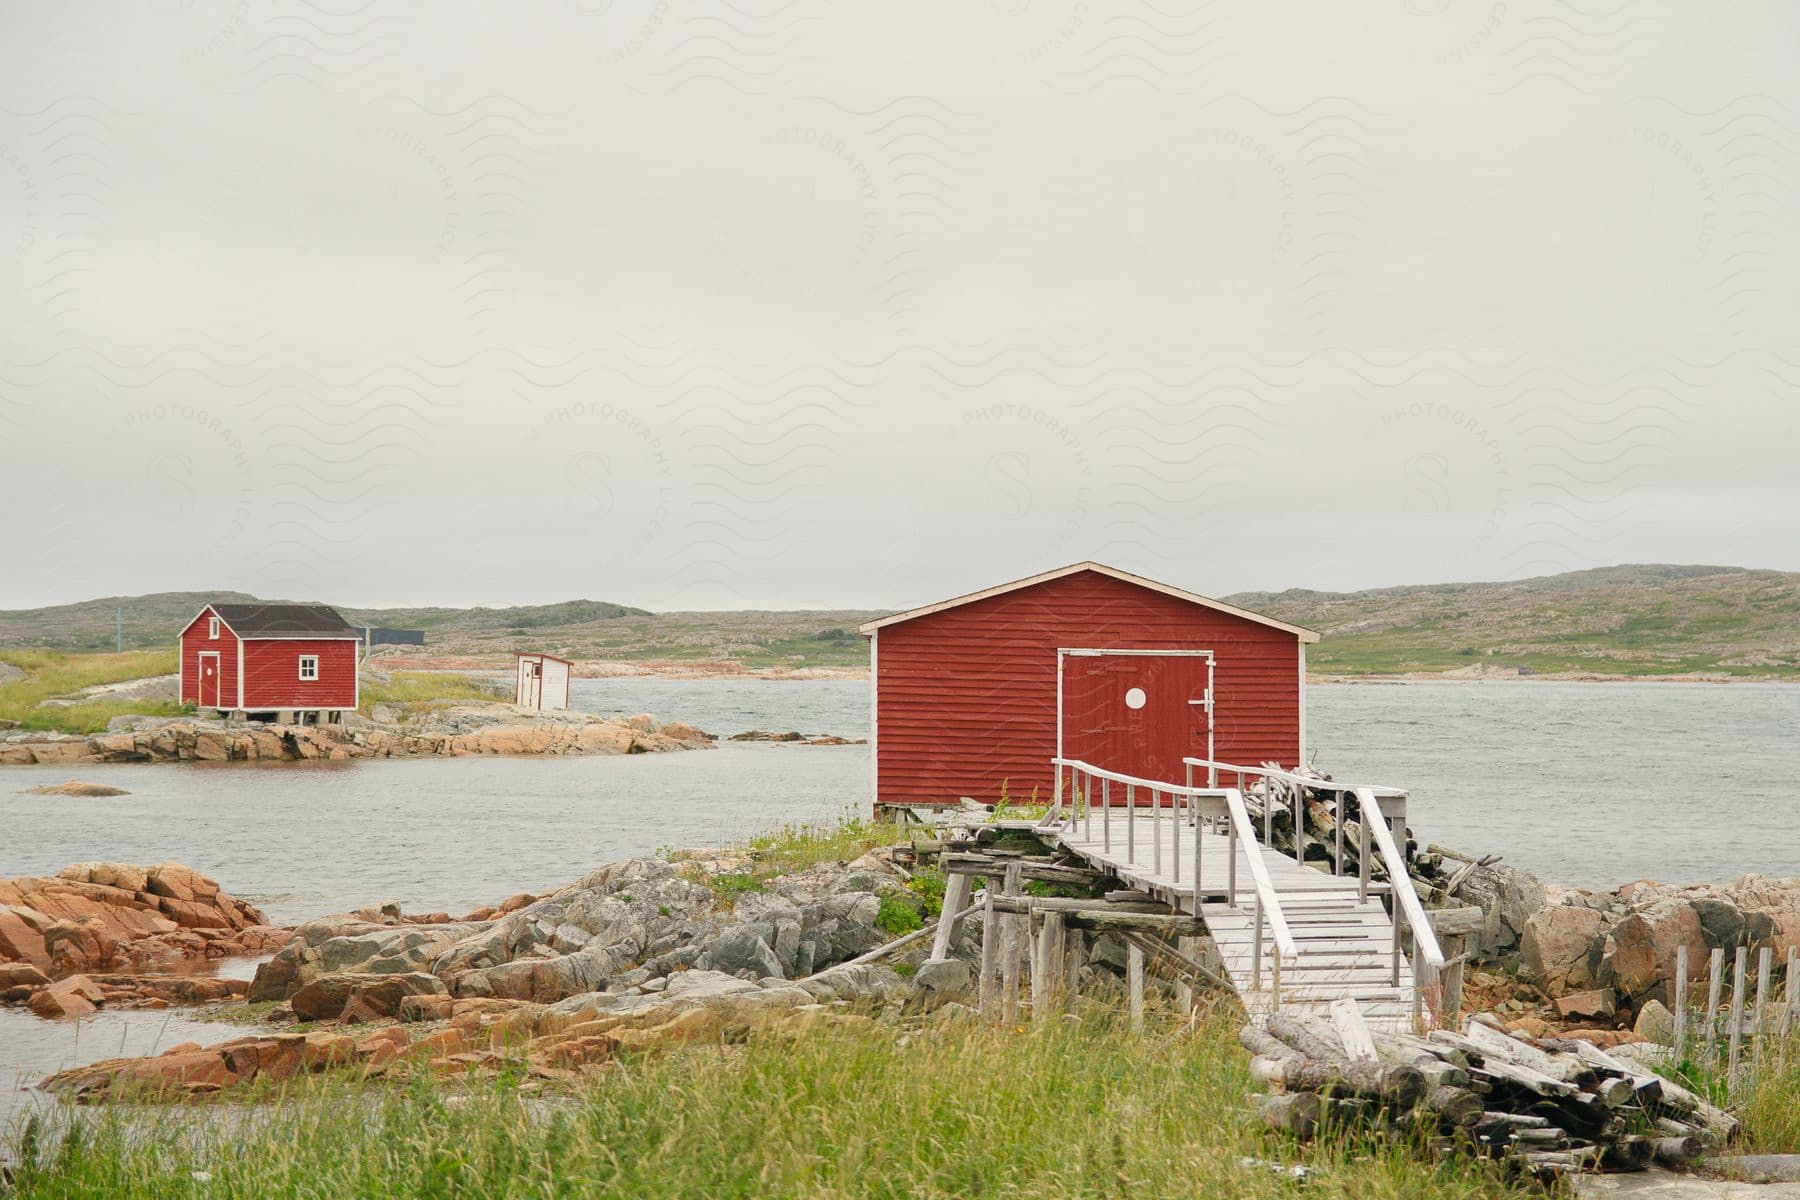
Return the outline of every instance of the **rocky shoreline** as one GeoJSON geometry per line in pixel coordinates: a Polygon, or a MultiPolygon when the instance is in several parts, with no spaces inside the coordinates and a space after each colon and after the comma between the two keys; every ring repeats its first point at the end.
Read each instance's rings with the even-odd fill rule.
{"type": "Polygon", "coordinates": [[[179,718],[116,717],[106,732],[88,735],[29,732],[0,733],[0,765],[328,760],[446,757],[489,755],[614,755],[712,748],[715,738],[682,722],[660,722],[646,713],[623,720],[570,711],[542,712],[504,703],[464,702],[414,713],[379,705],[367,716],[350,713],[341,725],[287,725],[179,718]]]}
{"type": "MultiPolygon", "coordinates": [[[[354,1065],[367,1072],[498,1070],[520,1062],[539,1081],[568,1080],[623,1053],[691,1039],[731,1039],[769,1021],[886,1019],[931,1013],[964,1014],[981,935],[978,922],[965,922],[951,943],[951,959],[925,962],[934,908],[931,857],[942,844],[914,842],[871,848],[852,860],[781,870],[744,851],[623,859],[542,896],[521,894],[465,914],[405,914],[393,903],[272,930],[259,912],[186,867],[80,863],[53,877],[0,881],[0,1003],[25,1004],[45,1018],[86,1016],[98,1008],[258,1002],[275,1006],[261,1018],[276,1028],[205,1048],[186,1044],[156,1056],[110,1060],[53,1075],[43,1086],[88,1101],[143,1091],[201,1097],[241,1083],[354,1065]],[[250,982],[196,978],[166,969],[188,960],[271,953],[250,982]]],[[[1497,1025],[1529,1037],[1580,1037],[1603,1047],[1668,1037],[1666,1005],[1677,946],[1688,946],[1690,971],[1702,970],[1709,950],[1749,943],[1783,954],[1800,944],[1800,881],[1748,876],[1728,886],[1667,887],[1643,880],[1609,893],[1556,888],[1498,862],[1470,860],[1439,901],[1482,908],[1487,925],[1471,942],[1467,999],[1497,1025]]],[[[1085,978],[1123,980],[1126,952],[1118,934],[1099,933],[1083,957],[1085,978]]]]}

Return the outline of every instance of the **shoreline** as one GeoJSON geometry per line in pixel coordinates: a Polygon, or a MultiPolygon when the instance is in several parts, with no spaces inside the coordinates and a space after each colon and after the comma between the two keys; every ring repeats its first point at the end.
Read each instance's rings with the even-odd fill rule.
{"type": "MultiPolygon", "coordinates": [[[[1394,685],[1416,683],[1548,683],[1769,684],[1800,685],[1800,679],[1777,676],[1742,676],[1703,672],[1660,674],[1628,674],[1599,671],[1576,671],[1519,673],[1502,667],[1476,671],[1460,668],[1444,672],[1352,673],[1308,672],[1308,685],[1394,685]]],[[[663,661],[625,662],[603,661],[576,662],[571,678],[579,680],[610,679],[660,679],[706,681],[753,680],[779,682],[802,682],[818,680],[867,680],[871,676],[868,667],[751,667],[715,661],[688,664],[663,661]]],[[[443,656],[425,659],[375,658],[370,664],[382,670],[425,674],[510,676],[505,666],[474,657],[443,656]]]]}

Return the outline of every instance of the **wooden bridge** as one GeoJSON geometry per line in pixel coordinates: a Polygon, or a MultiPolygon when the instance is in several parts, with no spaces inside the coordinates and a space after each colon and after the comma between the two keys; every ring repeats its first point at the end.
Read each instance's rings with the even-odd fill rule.
{"type": "Polygon", "coordinates": [[[1045,831],[1072,855],[1185,913],[1200,917],[1230,981],[1256,1020],[1284,1007],[1320,1011],[1345,1000],[1354,1001],[1371,1027],[1402,1031],[1432,1020],[1432,1006],[1424,1001],[1445,961],[1394,837],[1391,821],[1404,833],[1405,791],[1341,784],[1270,768],[1248,768],[1201,759],[1185,759],[1188,779],[1179,784],[1127,776],[1076,760],[1056,759],[1058,804],[1045,831]],[[1324,848],[1328,870],[1307,861],[1304,812],[1309,793],[1336,805],[1337,841],[1324,848]],[[1293,855],[1272,848],[1273,815],[1279,805],[1291,805],[1296,833],[1293,855]],[[1261,839],[1244,801],[1246,781],[1260,781],[1263,802],[1261,839]],[[1355,875],[1345,875],[1345,829],[1352,820],[1359,828],[1355,875]],[[1389,882],[1371,880],[1370,867],[1378,852],[1389,882]],[[1403,953],[1402,931],[1410,931],[1414,962],[1403,953]],[[1196,771],[1205,773],[1205,784],[1193,783],[1196,771]]]}

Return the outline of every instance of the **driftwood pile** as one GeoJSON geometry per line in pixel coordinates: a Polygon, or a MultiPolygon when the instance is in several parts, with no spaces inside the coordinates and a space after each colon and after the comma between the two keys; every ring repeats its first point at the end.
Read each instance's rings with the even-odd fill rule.
{"type": "MultiPolygon", "coordinates": [[[[1318,788],[1279,781],[1261,780],[1246,783],[1244,790],[1246,809],[1259,833],[1269,828],[1271,846],[1293,855],[1296,843],[1295,830],[1296,789],[1304,793],[1299,808],[1304,814],[1305,861],[1329,870],[1339,852],[1338,807],[1330,776],[1303,768],[1300,773],[1318,777],[1318,788]]],[[[1421,896],[1450,895],[1475,869],[1499,861],[1499,855],[1475,859],[1433,845],[1421,848],[1408,830],[1394,829],[1394,839],[1421,896]]],[[[1345,794],[1343,803],[1342,874],[1352,877],[1358,876],[1362,836],[1360,815],[1354,798],[1345,794]]],[[[1370,877],[1384,880],[1388,873],[1378,850],[1371,847],[1370,877]]]]}
{"type": "Polygon", "coordinates": [[[1642,1170],[1653,1163],[1687,1163],[1728,1142],[1738,1128],[1736,1119],[1675,1084],[1580,1040],[1529,1041],[1473,1019],[1463,1035],[1437,1029],[1425,1038],[1369,1031],[1354,1014],[1339,1010],[1330,1018],[1277,1012],[1264,1027],[1244,1026],[1239,1039],[1253,1055],[1252,1076],[1272,1092],[1259,1102],[1264,1124],[1304,1140],[1328,1129],[1351,1130],[1415,1142],[1422,1139],[1435,1151],[1498,1158],[1546,1180],[1570,1172],[1642,1170]]]}

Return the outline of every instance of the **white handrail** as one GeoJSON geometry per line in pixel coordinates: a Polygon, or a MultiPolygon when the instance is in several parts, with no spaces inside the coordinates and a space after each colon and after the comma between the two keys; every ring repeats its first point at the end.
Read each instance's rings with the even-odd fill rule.
{"type": "Polygon", "coordinates": [[[1415,953],[1432,967],[1443,967],[1445,960],[1433,929],[1415,889],[1411,884],[1411,878],[1385,817],[1381,813],[1377,796],[1371,788],[1363,787],[1354,790],[1361,812],[1363,827],[1371,832],[1386,866],[1392,891],[1412,930],[1415,953]],[[1400,880],[1406,881],[1406,887],[1397,886],[1400,880]]]}
{"type": "Polygon", "coordinates": [[[1301,785],[1316,791],[1347,793],[1365,789],[1382,798],[1406,797],[1408,793],[1406,789],[1380,785],[1343,784],[1313,776],[1299,774],[1277,768],[1244,766],[1206,759],[1189,757],[1182,760],[1185,765],[1210,768],[1215,768],[1219,771],[1255,775],[1301,785]]]}
{"type": "Polygon", "coordinates": [[[1123,774],[1095,767],[1081,760],[1056,758],[1051,761],[1055,767],[1077,770],[1096,778],[1138,787],[1151,788],[1163,793],[1171,794],[1211,796],[1221,794],[1224,789],[1181,785],[1123,774]]]}
{"type": "Polygon", "coordinates": [[[1297,948],[1293,940],[1278,897],[1261,856],[1257,851],[1258,844],[1240,789],[1224,789],[1229,817],[1241,840],[1246,843],[1247,852],[1244,856],[1249,866],[1254,887],[1279,952],[1291,960],[1297,957],[1297,948]]]}
{"type": "Polygon", "coordinates": [[[1190,787],[1132,776],[1095,767],[1081,760],[1057,758],[1051,761],[1058,770],[1067,769],[1080,772],[1099,779],[1191,797],[1224,797],[1228,816],[1240,840],[1245,842],[1248,849],[1244,856],[1249,866],[1254,890],[1267,921],[1278,952],[1289,959],[1297,957],[1297,948],[1281,908],[1280,900],[1260,855],[1256,850],[1259,845],[1241,791],[1236,788],[1190,787]]]}

